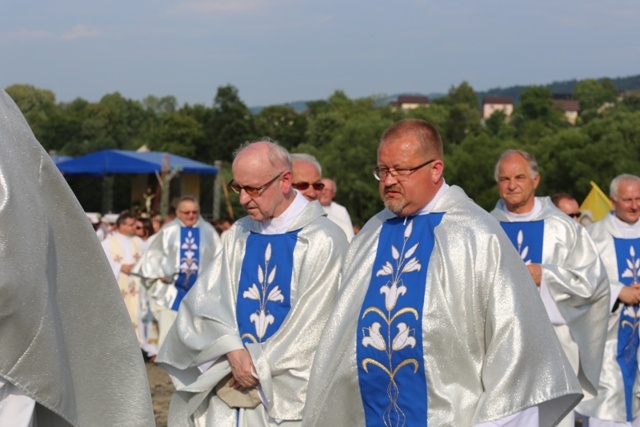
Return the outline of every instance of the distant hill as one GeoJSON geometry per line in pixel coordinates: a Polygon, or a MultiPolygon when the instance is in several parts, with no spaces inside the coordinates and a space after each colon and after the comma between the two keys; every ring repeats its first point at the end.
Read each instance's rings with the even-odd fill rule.
{"type": "MultiPolygon", "coordinates": [[[[519,103],[519,97],[521,92],[534,85],[519,85],[503,88],[499,87],[476,93],[480,102],[484,96],[507,96],[513,98],[515,104],[519,103]]],[[[621,92],[640,89],[640,75],[626,77],[614,78],[609,79],[617,90],[621,92]]],[[[550,89],[553,94],[572,94],[575,87],[575,85],[582,80],[571,80],[554,82],[542,86],[550,89]]],[[[378,99],[379,106],[388,105],[389,102],[394,101],[401,95],[415,95],[426,96],[431,100],[446,96],[446,93],[436,93],[426,94],[414,92],[405,92],[378,99]]],[[[286,104],[298,112],[304,112],[307,108],[306,101],[296,101],[286,104]]],[[[253,114],[257,114],[266,106],[260,106],[256,107],[249,108],[253,114]]],[[[605,78],[600,78],[597,80],[602,80],[605,78]]]]}
{"type": "MultiPolygon", "coordinates": [[[[519,103],[519,99],[520,93],[532,85],[526,86],[519,85],[505,88],[496,88],[481,92],[476,92],[479,100],[486,96],[508,96],[514,99],[514,103],[519,103]]],[[[615,78],[609,79],[617,90],[621,92],[640,89],[640,75],[627,77],[615,78]]],[[[554,94],[572,94],[575,87],[575,85],[582,80],[572,80],[555,82],[541,86],[548,88],[554,94]]],[[[598,78],[599,82],[605,78],[598,78]]]]}

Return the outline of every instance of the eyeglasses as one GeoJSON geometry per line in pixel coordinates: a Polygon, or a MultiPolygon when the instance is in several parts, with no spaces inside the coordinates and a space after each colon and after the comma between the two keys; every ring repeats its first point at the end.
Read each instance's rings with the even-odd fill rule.
{"type": "Polygon", "coordinates": [[[581,214],[582,213],[579,212],[575,213],[569,213],[566,215],[571,216],[569,217],[576,219],[574,218],[579,218],[581,214]]]}
{"type": "Polygon", "coordinates": [[[198,210],[188,211],[182,211],[181,209],[180,213],[186,215],[196,215],[200,212],[198,210]]]}
{"type": "Polygon", "coordinates": [[[233,179],[227,184],[227,187],[237,194],[241,194],[240,193],[243,189],[247,195],[251,197],[258,197],[265,189],[279,178],[285,171],[282,171],[272,179],[263,185],[259,187],[243,186],[238,185],[233,179]]]}
{"type": "Polygon", "coordinates": [[[141,226],[136,226],[135,229],[140,230],[144,228],[141,226]]]}
{"type": "Polygon", "coordinates": [[[309,188],[309,186],[312,186],[314,190],[319,191],[323,190],[325,186],[325,184],[320,182],[318,182],[311,184],[307,182],[301,182],[297,183],[293,183],[292,186],[296,189],[302,191],[303,191],[309,188]]]}
{"type": "Polygon", "coordinates": [[[405,178],[411,175],[412,173],[421,168],[428,165],[437,159],[432,159],[422,164],[412,168],[396,168],[376,167],[373,171],[373,176],[378,180],[384,180],[389,175],[395,178],[400,177],[405,178]]]}

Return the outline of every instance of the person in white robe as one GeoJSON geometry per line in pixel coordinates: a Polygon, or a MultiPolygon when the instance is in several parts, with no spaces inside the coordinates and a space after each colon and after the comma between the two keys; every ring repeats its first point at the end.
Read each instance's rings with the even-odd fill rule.
{"type": "MultiPolygon", "coordinates": [[[[549,197],[535,197],[535,192],[540,180],[537,162],[529,153],[517,149],[503,152],[495,166],[495,177],[501,198],[491,213],[500,223],[519,253],[538,289],[547,314],[587,397],[593,397],[597,392],[607,331],[606,327],[609,314],[609,282],[595,245],[585,229],[557,208],[549,197]]],[[[575,427],[575,414],[570,414],[558,425],[562,427],[575,427]]]]}
{"type": "Polygon", "coordinates": [[[200,216],[199,202],[191,196],[184,196],[179,200],[176,210],[176,218],[164,226],[156,233],[147,250],[132,270],[132,274],[141,277],[150,299],[151,310],[158,324],[158,345],[161,346],[176,317],[181,302],[193,285],[201,271],[210,264],[221,246],[220,238],[214,228],[200,216]]]}
{"type": "Polygon", "coordinates": [[[116,283],[98,239],[83,210],[54,163],[36,139],[18,108],[5,91],[0,90],[0,248],[0,426],[151,426],[155,424],[144,363],[116,283]]]}
{"type": "Polygon", "coordinates": [[[507,237],[494,220],[468,198],[460,188],[446,185],[442,176],[444,170],[442,143],[436,128],[420,120],[403,120],[391,126],[381,137],[375,174],[380,181],[379,189],[386,208],[367,222],[350,246],[341,274],[341,283],[336,304],[325,326],[314,361],[303,419],[303,426],[383,425],[388,426],[552,426],[575,406],[582,396],[580,386],[558,342],[548,319],[539,317],[542,305],[527,271],[507,237]]]}
{"type": "Polygon", "coordinates": [[[134,235],[134,229],[136,220],[134,215],[128,212],[126,212],[118,216],[115,232],[111,234],[101,243],[117,282],[132,324],[142,348],[144,344],[142,338],[144,334],[141,330],[140,317],[140,283],[139,278],[130,274],[135,264],[140,260],[142,252],[141,246],[142,244],[141,239],[134,235]]]}
{"type": "Polygon", "coordinates": [[[599,389],[596,397],[583,400],[576,410],[580,413],[589,416],[589,427],[640,427],[640,377],[638,373],[638,352],[640,341],[638,330],[640,320],[640,177],[624,173],[613,180],[610,187],[610,198],[615,210],[603,219],[591,225],[587,228],[597,247],[609,278],[611,292],[610,313],[607,323],[608,329],[599,389]]]}
{"type": "MultiPolygon", "coordinates": [[[[319,200],[320,195],[324,187],[324,183],[321,180],[322,170],[321,166],[315,157],[309,154],[303,153],[295,153],[291,155],[293,170],[293,187],[301,193],[307,200],[312,201],[319,200]]],[[[338,218],[331,213],[327,212],[327,217],[342,229],[349,242],[353,239],[354,233],[352,225],[338,218]]]]}
{"type": "Polygon", "coordinates": [[[212,265],[201,277],[180,308],[178,318],[156,360],[171,376],[177,389],[171,403],[168,425],[225,427],[300,426],[305,400],[309,373],[319,337],[335,298],[340,268],[347,245],[345,234],[326,217],[318,202],[309,202],[292,187],[292,172],[288,152],[274,143],[264,141],[242,146],[236,154],[232,169],[233,179],[230,185],[249,215],[237,221],[222,237],[223,249],[212,265]]]}
{"type": "Polygon", "coordinates": [[[345,206],[341,205],[334,201],[337,191],[336,182],[328,178],[324,178],[320,182],[324,184],[324,186],[319,195],[318,199],[326,212],[341,221],[353,230],[353,225],[349,214],[345,206]]]}

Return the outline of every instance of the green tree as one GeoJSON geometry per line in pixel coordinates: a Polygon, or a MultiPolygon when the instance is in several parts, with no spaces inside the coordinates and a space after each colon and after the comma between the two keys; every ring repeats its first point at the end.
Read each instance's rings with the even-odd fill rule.
{"type": "Polygon", "coordinates": [[[211,122],[211,129],[212,143],[211,152],[212,158],[208,161],[221,160],[231,161],[233,152],[236,149],[243,143],[254,139],[258,137],[256,133],[254,118],[247,106],[241,101],[237,89],[231,85],[219,87],[214,100],[214,110],[211,122]]]}
{"type": "Polygon", "coordinates": [[[457,87],[452,86],[449,91],[448,96],[448,101],[450,105],[462,104],[467,105],[471,109],[478,109],[478,98],[474,90],[468,82],[464,81],[457,87]]]}
{"type": "Polygon", "coordinates": [[[281,145],[289,150],[304,141],[308,120],[306,116],[297,113],[291,108],[287,106],[270,106],[263,109],[255,118],[256,122],[257,133],[261,136],[267,136],[277,141],[281,145]]]}

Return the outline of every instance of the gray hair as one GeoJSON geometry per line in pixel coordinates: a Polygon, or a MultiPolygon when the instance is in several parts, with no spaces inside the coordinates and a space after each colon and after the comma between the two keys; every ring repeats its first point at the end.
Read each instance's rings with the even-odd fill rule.
{"type": "Polygon", "coordinates": [[[298,161],[303,161],[312,164],[317,170],[320,176],[322,176],[322,168],[320,164],[316,158],[312,155],[304,153],[294,153],[290,155],[292,163],[293,162],[298,161]]]}
{"type": "Polygon", "coordinates": [[[510,149],[503,152],[500,156],[495,166],[494,171],[494,178],[497,183],[499,179],[499,168],[502,161],[507,157],[514,154],[520,155],[522,157],[528,162],[531,178],[533,178],[539,174],[538,165],[536,161],[534,156],[527,152],[522,150],[510,149]]]}
{"type": "Polygon", "coordinates": [[[267,157],[271,165],[275,168],[285,166],[288,170],[292,170],[292,162],[291,157],[288,151],[277,143],[278,142],[267,137],[265,137],[258,140],[246,142],[240,145],[233,153],[234,160],[241,152],[257,143],[262,143],[267,144],[268,148],[267,157]]]}
{"type": "Polygon", "coordinates": [[[610,198],[617,200],[619,186],[623,181],[627,181],[640,182],[640,177],[630,174],[620,174],[611,181],[609,193],[610,198]]]}

